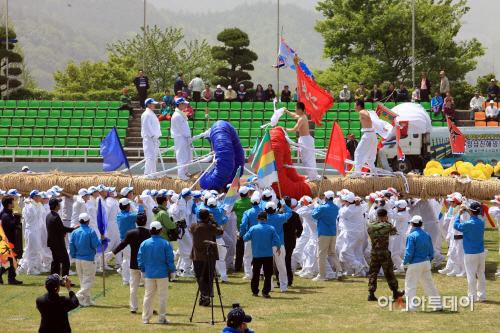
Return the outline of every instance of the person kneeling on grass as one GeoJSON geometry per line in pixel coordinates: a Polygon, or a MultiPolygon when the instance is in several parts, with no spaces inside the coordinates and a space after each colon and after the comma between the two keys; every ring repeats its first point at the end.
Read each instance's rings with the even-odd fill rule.
{"type": "Polygon", "coordinates": [[[234,308],[228,313],[227,322],[227,326],[223,329],[222,333],[256,333],[247,327],[247,323],[250,323],[252,320],[252,316],[246,315],[243,309],[239,308],[234,308]]]}

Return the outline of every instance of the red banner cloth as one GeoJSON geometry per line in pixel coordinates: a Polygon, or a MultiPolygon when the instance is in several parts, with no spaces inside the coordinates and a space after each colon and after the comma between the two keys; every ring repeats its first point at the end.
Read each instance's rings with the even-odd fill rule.
{"type": "Polygon", "coordinates": [[[305,111],[307,115],[311,115],[311,120],[318,126],[324,126],[320,123],[322,120],[323,114],[332,107],[334,103],[333,96],[329,94],[324,90],[318,86],[318,84],[309,78],[299,66],[297,70],[298,77],[297,81],[298,85],[298,98],[300,102],[304,103],[305,107],[305,111]]]}
{"type": "Polygon", "coordinates": [[[345,167],[345,161],[347,158],[347,152],[345,138],[341,128],[337,122],[335,121],[332,127],[328,148],[325,160],[325,163],[333,167],[344,176],[346,176],[345,167]]]}
{"type": "Polygon", "coordinates": [[[452,154],[465,154],[465,152],[466,138],[456,126],[455,124],[451,122],[449,118],[447,116],[448,131],[449,129],[450,137],[450,142],[451,146],[452,154]]]}

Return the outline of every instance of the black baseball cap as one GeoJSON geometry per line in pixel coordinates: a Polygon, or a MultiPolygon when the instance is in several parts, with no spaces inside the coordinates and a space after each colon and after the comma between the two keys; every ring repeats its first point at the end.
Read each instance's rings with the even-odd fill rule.
{"type": "Polygon", "coordinates": [[[472,202],[469,207],[470,211],[475,212],[473,213],[479,214],[481,211],[481,205],[477,202],[472,202]]]}
{"type": "Polygon", "coordinates": [[[262,211],[258,213],[257,219],[260,220],[267,220],[267,213],[264,211],[262,211]]]}
{"type": "Polygon", "coordinates": [[[239,308],[233,308],[228,314],[227,319],[228,317],[227,324],[228,326],[232,328],[236,328],[240,326],[243,323],[249,323],[252,321],[252,317],[248,315],[246,315],[243,309],[239,308]]]}
{"type": "Polygon", "coordinates": [[[62,202],[62,199],[58,198],[57,198],[53,197],[55,198],[50,198],[49,203],[49,205],[56,205],[58,203],[62,202]]]}
{"type": "Polygon", "coordinates": [[[47,277],[45,283],[46,289],[50,292],[56,292],[60,285],[60,278],[58,274],[54,274],[47,277]]]}

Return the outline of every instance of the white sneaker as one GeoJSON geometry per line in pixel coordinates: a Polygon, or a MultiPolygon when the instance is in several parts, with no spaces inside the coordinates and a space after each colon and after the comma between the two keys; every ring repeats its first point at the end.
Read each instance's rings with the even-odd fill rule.
{"type": "Polygon", "coordinates": [[[497,270],[495,274],[496,275],[500,275],[500,270],[497,270]]]}
{"type": "Polygon", "coordinates": [[[80,306],[84,307],[85,306],[84,303],[84,297],[79,295],[76,295],[77,298],[79,302],[80,306]]]}
{"type": "Polygon", "coordinates": [[[125,286],[129,286],[130,284],[130,282],[128,281],[123,281],[123,285],[125,286]]]}
{"type": "MultiPolygon", "coordinates": [[[[113,255],[113,253],[111,252],[107,252],[105,255],[105,260],[106,262],[112,259],[113,255]]],[[[107,267],[107,264],[106,265],[107,267]]]]}
{"type": "Polygon", "coordinates": [[[69,270],[68,273],[69,276],[73,276],[77,274],[71,270],[69,270]]]}
{"type": "Polygon", "coordinates": [[[26,274],[31,275],[39,275],[41,274],[38,270],[34,269],[28,269],[26,274]]]}
{"type": "Polygon", "coordinates": [[[321,278],[318,276],[314,278],[311,280],[316,282],[317,281],[326,281],[326,279],[322,278],[321,278]]]}
{"type": "Polygon", "coordinates": [[[353,276],[357,276],[364,268],[364,267],[365,266],[361,265],[359,266],[355,269],[355,270],[353,274],[353,276]]]}
{"type": "Polygon", "coordinates": [[[98,268],[96,268],[96,273],[101,273],[104,271],[102,269],[98,268]]]}
{"type": "Polygon", "coordinates": [[[340,281],[341,280],[343,279],[343,274],[340,272],[339,271],[336,275],[336,279],[340,281]]]}
{"type": "Polygon", "coordinates": [[[438,273],[443,274],[447,274],[453,271],[450,270],[445,268],[443,269],[438,271],[438,273]]]}
{"type": "Polygon", "coordinates": [[[145,320],[144,318],[143,323],[144,324],[149,324],[149,320],[145,320]]]}
{"type": "Polygon", "coordinates": [[[223,278],[221,276],[221,282],[228,282],[228,278],[227,277],[223,278]]]}
{"type": "Polygon", "coordinates": [[[379,277],[383,277],[386,275],[382,272],[379,272],[377,276],[379,277]]]}
{"type": "Polygon", "coordinates": [[[105,270],[110,271],[115,270],[107,265],[105,266],[105,270]]]}
{"type": "Polygon", "coordinates": [[[41,273],[47,273],[51,271],[42,266],[38,271],[41,273]]]}
{"type": "Polygon", "coordinates": [[[189,272],[184,272],[182,276],[182,277],[189,278],[196,278],[195,275],[194,275],[189,272]]]}
{"type": "Polygon", "coordinates": [[[182,180],[186,181],[191,179],[186,175],[181,175],[183,176],[178,176],[177,180],[178,178],[178,180],[182,180]]]}
{"type": "Polygon", "coordinates": [[[467,275],[465,271],[461,273],[456,275],[456,277],[467,278],[467,275]]]}
{"type": "Polygon", "coordinates": [[[18,266],[17,271],[18,274],[21,273],[27,274],[27,270],[21,266],[18,266]]]}
{"type": "Polygon", "coordinates": [[[122,275],[122,269],[120,268],[118,268],[117,271],[118,274],[122,275]]]}
{"type": "Polygon", "coordinates": [[[85,301],[84,306],[86,307],[91,306],[95,306],[95,303],[90,299],[89,299],[85,301]]]}
{"type": "Polygon", "coordinates": [[[443,255],[440,260],[436,260],[435,263],[434,267],[439,267],[440,264],[444,261],[445,257],[443,255]]]}
{"type": "Polygon", "coordinates": [[[449,273],[446,275],[452,277],[454,276],[457,276],[459,274],[457,272],[453,271],[449,273]]]}
{"type": "Polygon", "coordinates": [[[168,324],[170,323],[166,318],[164,319],[159,319],[157,320],[157,324],[168,324]]]}
{"type": "Polygon", "coordinates": [[[304,270],[301,270],[296,272],[293,274],[300,276],[305,273],[304,270]]]}
{"type": "Polygon", "coordinates": [[[250,280],[253,278],[251,276],[247,275],[246,275],[241,279],[246,280],[250,280]]]}
{"type": "Polygon", "coordinates": [[[356,174],[352,173],[348,175],[348,178],[360,178],[363,176],[360,174],[356,174]]]}
{"type": "Polygon", "coordinates": [[[119,264],[115,264],[114,269],[120,269],[121,267],[121,265],[119,264]]]}
{"type": "Polygon", "coordinates": [[[301,275],[300,277],[307,279],[313,279],[314,277],[314,275],[310,273],[305,272],[307,273],[301,275]]]}
{"type": "Polygon", "coordinates": [[[174,261],[178,260],[179,258],[179,253],[178,255],[179,251],[175,251],[174,254],[174,261]]]}
{"type": "Polygon", "coordinates": [[[393,272],[396,273],[405,273],[405,271],[400,269],[397,269],[393,272]]]}

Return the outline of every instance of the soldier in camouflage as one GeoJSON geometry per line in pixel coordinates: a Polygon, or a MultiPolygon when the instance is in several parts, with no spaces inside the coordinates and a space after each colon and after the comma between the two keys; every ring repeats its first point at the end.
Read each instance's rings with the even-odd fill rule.
{"type": "Polygon", "coordinates": [[[389,243],[389,236],[395,235],[397,233],[397,229],[388,221],[387,210],[382,208],[377,210],[377,221],[372,221],[368,227],[368,233],[371,240],[372,246],[370,257],[369,280],[368,289],[369,287],[369,292],[368,301],[378,301],[374,294],[377,288],[377,277],[381,266],[383,270],[390,289],[393,291],[393,296],[394,300],[404,295],[404,290],[398,292],[398,282],[394,274],[393,267],[393,262],[391,258],[391,254],[388,249],[389,243]]]}

